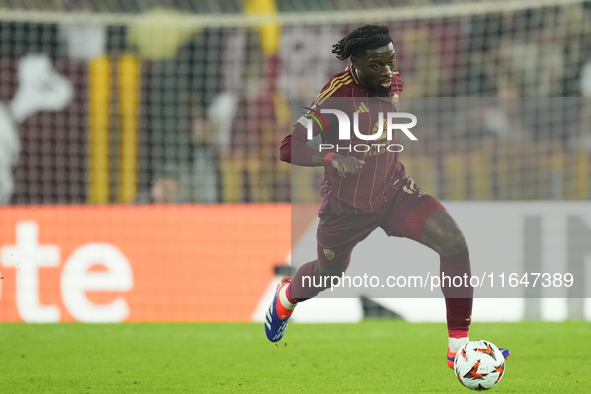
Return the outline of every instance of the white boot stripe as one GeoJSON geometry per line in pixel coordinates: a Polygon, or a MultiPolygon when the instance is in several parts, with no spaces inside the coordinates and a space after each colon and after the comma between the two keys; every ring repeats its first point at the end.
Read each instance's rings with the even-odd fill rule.
{"type": "Polygon", "coordinates": [[[293,310],[296,306],[298,304],[293,304],[288,301],[286,294],[286,290],[289,285],[282,287],[279,293],[279,299],[281,303],[285,308],[289,310],[293,310]]]}

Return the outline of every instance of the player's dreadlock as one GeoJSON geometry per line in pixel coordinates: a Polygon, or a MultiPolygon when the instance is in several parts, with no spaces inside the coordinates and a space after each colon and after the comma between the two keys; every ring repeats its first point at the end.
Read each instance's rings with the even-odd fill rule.
{"type": "Polygon", "coordinates": [[[392,40],[388,34],[389,30],[388,26],[370,25],[364,25],[351,32],[344,38],[334,45],[332,53],[336,54],[338,59],[344,60],[352,56],[359,56],[370,50],[382,47],[392,42],[392,40]]]}

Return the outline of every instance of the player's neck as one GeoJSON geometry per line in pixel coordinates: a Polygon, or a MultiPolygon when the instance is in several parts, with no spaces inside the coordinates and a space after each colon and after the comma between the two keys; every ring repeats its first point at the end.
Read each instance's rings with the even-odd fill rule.
{"type": "Polygon", "coordinates": [[[368,91],[368,87],[367,86],[360,77],[357,69],[355,68],[353,68],[353,72],[355,73],[355,76],[358,82],[358,85],[365,90],[368,91]]]}

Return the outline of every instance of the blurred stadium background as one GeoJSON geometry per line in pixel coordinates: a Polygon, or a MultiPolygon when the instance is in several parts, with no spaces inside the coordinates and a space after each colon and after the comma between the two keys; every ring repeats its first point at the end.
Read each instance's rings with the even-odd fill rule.
{"type": "Polygon", "coordinates": [[[574,0],[511,1],[395,0],[326,0],[120,1],[98,0],[0,1],[0,99],[7,108],[28,100],[15,94],[21,87],[25,95],[46,94],[44,101],[14,118],[21,146],[6,143],[1,172],[0,194],[7,204],[87,203],[127,203],[151,201],[151,184],[162,178],[163,202],[226,203],[289,202],[292,188],[297,201],[317,202],[317,180],[310,173],[292,178],[295,183],[290,190],[289,166],[277,160],[277,146],[300,111],[289,104],[298,97],[314,97],[330,76],[347,65],[331,55],[331,46],[352,28],[366,21],[390,25],[398,56],[398,67],[405,82],[405,97],[571,97],[545,105],[525,105],[515,112],[511,99],[501,100],[494,110],[474,115],[475,125],[467,130],[437,129],[422,148],[404,158],[410,173],[438,198],[449,200],[478,200],[589,199],[591,182],[589,98],[591,94],[591,2],[574,0]],[[26,81],[38,62],[27,69],[22,60],[40,54],[49,58],[53,72],[63,76],[44,92],[26,91],[26,81]]]}
{"type": "Polygon", "coordinates": [[[302,233],[313,219],[322,169],[293,169],[278,160],[278,146],[302,108],[301,97],[314,98],[330,76],[347,66],[331,53],[332,45],[352,29],[364,23],[381,23],[390,26],[410,108],[413,101],[439,98],[430,115],[443,119],[452,110],[462,112],[463,126],[448,122],[424,126],[423,144],[405,146],[403,161],[412,177],[430,193],[445,201],[590,200],[591,186],[591,1],[575,0],[403,0],[0,0],[0,204],[3,283],[0,320],[50,321],[191,320],[248,320],[273,276],[272,266],[285,261],[290,251],[290,232],[302,233]],[[108,293],[87,300],[63,290],[69,276],[92,274],[94,263],[120,276],[119,284],[81,285],[108,293]],[[33,245],[58,245],[58,250],[44,249],[45,262],[30,263],[34,269],[18,273],[12,253],[23,239],[33,245]],[[219,311],[233,302],[214,285],[229,277],[243,278],[237,291],[253,308],[231,315],[219,311]],[[133,288],[124,307],[110,315],[93,315],[93,306],[117,299],[117,295],[133,288]],[[82,245],[113,244],[130,263],[131,271],[101,260],[120,256],[111,249],[82,249],[82,245]],[[312,203],[303,225],[288,222],[301,214],[291,210],[289,202],[312,203]],[[41,294],[24,313],[29,298],[18,298],[21,274],[26,291],[41,294]],[[77,263],[89,272],[72,269],[77,263]]]}

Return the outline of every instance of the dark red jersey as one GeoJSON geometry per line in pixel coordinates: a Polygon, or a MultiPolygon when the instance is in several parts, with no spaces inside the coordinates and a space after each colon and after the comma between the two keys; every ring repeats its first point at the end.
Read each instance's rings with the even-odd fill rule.
{"type": "Polygon", "coordinates": [[[353,69],[349,66],[346,70],[334,75],[314,101],[307,116],[300,118],[282,144],[281,151],[281,158],[294,164],[307,166],[311,165],[312,155],[320,149],[309,146],[308,119],[314,118],[312,135],[320,135],[322,152],[333,152],[345,156],[353,156],[365,162],[360,174],[341,178],[336,169],[325,165],[325,177],[321,188],[322,204],[319,213],[373,213],[386,203],[403,184],[402,179],[405,174],[404,167],[398,160],[399,147],[394,138],[388,140],[386,131],[387,114],[398,111],[398,99],[403,87],[401,78],[396,71],[392,77],[391,97],[372,97],[365,89],[361,87],[353,69]],[[344,112],[350,120],[349,140],[341,139],[339,123],[335,114],[322,112],[335,109],[344,112]],[[359,138],[353,130],[356,123],[359,135],[379,135],[378,139],[359,138]],[[380,127],[381,118],[382,134],[378,134],[380,127]]]}

